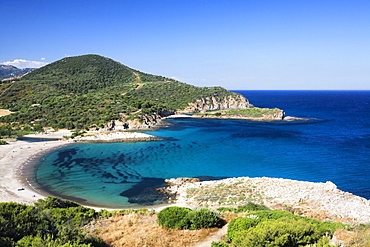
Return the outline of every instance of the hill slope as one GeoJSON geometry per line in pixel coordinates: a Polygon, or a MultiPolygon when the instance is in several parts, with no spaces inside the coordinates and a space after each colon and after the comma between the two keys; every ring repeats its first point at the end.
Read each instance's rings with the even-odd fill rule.
{"type": "Polygon", "coordinates": [[[13,124],[24,129],[39,129],[46,127],[76,129],[104,128],[117,126],[111,121],[119,121],[121,127],[128,128],[132,126],[131,122],[135,120],[135,124],[147,127],[157,123],[162,116],[174,113],[177,111],[194,112],[206,110],[232,108],[245,108],[250,107],[249,102],[242,96],[219,87],[197,87],[160,76],[147,74],[130,68],[108,58],[96,55],[85,55],[83,56],[65,58],[38,69],[17,80],[1,82],[0,87],[0,108],[10,109],[16,113],[0,118],[0,122],[13,124]],[[197,107],[186,108],[199,100],[203,103],[197,107]]]}

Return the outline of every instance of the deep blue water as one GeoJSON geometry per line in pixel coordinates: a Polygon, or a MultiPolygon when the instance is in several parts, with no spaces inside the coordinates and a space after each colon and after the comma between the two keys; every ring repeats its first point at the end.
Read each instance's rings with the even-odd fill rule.
{"type": "Polygon", "coordinates": [[[218,178],[243,176],[256,177],[266,176],[317,182],[332,181],[342,190],[370,199],[370,91],[236,91],[246,96],[254,106],[284,109],[287,115],[311,118],[307,121],[257,122],[242,120],[196,119],[186,118],[168,120],[170,126],[146,133],[162,137],[167,137],[166,141],[123,143],[99,143],[67,145],[44,156],[36,171],[36,182],[44,189],[56,195],[72,198],[80,202],[109,207],[120,207],[150,204],[150,202],[136,201],[134,197],[147,187],[160,186],[165,178],[209,176],[218,178]]]}

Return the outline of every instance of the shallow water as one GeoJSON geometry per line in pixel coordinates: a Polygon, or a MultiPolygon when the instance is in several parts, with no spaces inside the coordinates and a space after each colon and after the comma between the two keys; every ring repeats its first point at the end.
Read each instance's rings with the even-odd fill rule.
{"type": "Polygon", "coordinates": [[[56,195],[73,198],[81,202],[94,205],[110,207],[122,207],[142,205],[151,205],[158,197],[144,188],[163,185],[163,179],[177,177],[236,177],[243,176],[256,177],[267,176],[317,182],[332,181],[341,189],[370,199],[370,185],[368,181],[370,169],[370,157],[369,153],[370,143],[370,91],[239,91],[257,107],[277,107],[285,110],[287,115],[314,118],[307,121],[281,122],[256,122],[245,120],[192,119],[191,118],[169,119],[170,126],[146,133],[162,137],[168,137],[167,141],[124,143],[82,143],[65,146],[44,156],[36,171],[36,181],[44,189],[56,195]],[[142,192],[143,196],[137,197],[142,192]]]}

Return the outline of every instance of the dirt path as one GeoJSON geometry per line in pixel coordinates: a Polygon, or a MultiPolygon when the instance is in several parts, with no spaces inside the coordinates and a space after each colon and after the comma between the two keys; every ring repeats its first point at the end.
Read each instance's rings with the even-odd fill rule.
{"type": "Polygon", "coordinates": [[[227,232],[227,228],[228,224],[227,224],[220,229],[214,233],[205,240],[201,242],[197,243],[191,247],[210,247],[212,243],[212,242],[216,242],[221,241],[224,236],[225,236],[227,232]]]}

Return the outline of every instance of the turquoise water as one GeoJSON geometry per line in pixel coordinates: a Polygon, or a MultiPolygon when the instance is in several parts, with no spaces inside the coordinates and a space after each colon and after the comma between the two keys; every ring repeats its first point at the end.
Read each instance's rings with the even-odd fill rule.
{"type": "Polygon", "coordinates": [[[166,141],[123,143],[110,143],[72,144],[53,151],[42,158],[36,171],[36,181],[45,190],[56,195],[73,199],[88,204],[110,207],[122,207],[142,205],[152,205],[159,197],[144,189],[163,185],[163,179],[177,177],[212,177],[216,178],[245,176],[254,177],[267,176],[317,182],[332,181],[341,189],[370,199],[370,185],[368,181],[370,169],[370,91],[237,91],[247,97],[257,107],[277,107],[285,110],[288,115],[313,118],[307,121],[281,122],[256,122],[245,120],[196,119],[186,118],[168,120],[170,126],[146,133],[166,138],[166,141]]]}

